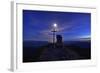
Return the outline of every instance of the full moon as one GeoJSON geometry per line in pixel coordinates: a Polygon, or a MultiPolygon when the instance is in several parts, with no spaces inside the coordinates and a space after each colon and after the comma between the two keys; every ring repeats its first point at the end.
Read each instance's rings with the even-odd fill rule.
{"type": "Polygon", "coordinates": [[[54,27],[58,27],[57,26],[56,22],[55,24],[53,24],[54,27]]]}

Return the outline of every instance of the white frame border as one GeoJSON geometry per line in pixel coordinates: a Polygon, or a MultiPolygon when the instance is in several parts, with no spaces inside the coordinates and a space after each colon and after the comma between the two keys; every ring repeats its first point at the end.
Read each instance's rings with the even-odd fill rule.
{"type": "MultiPolygon", "coordinates": [[[[69,67],[74,67],[87,66],[96,65],[97,61],[96,63],[97,60],[96,55],[96,49],[92,49],[94,50],[90,53],[94,54],[92,55],[93,57],[93,59],[89,60],[83,60],[81,61],[80,59],[80,63],[80,64],[78,63],[79,62],[79,61],[75,60],[77,61],[73,60],[75,61],[70,61],[70,65],[72,62],[72,65],[70,66],[71,65],[66,66],[62,66],[62,62],[65,63],[69,64],[69,61],[63,61],[57,62],[59,61],[55,62],[57,61],[53,62],[45,62],[33,63],[35,64],[28,63],[25,65],[23,65],[23,62],[22,64],[20,60],[22,58],[23,57],[20,57],[22,51],[19,51],[18,48],[19,46],[17,45],[21,45],[19,41],[19,44],[17,40],[21,40],[17,37],[21,37],[17,35],[23,34],[21,32],[20,34],[16,32],[19,32],[22,27],[21,25],[19,28],[19,25],[21,21],[19,17],[17,17],[17,16],[21,15],[17,13],[18,9],[17,5],[20,4],[18,5],[23,5],[27,4],[25,5],[41,6],[45,6],[56,7],[54,8],[59,7],[57,8],[62,7],[62,8],[64,7],[71,8],[75,9],[74,8],[82,9],[86,9],[88,10],[89,8],[93,16],[91,19],[91,29],[95,29],[90,31],[92,32],[91,34],[91,37],[93,37],[91,40],[92,44],[91,42],[92,45],[90,46],[93,48],[97,47],[95,45],[95,39],[94,35],[96,34],[92,34],[93,33],[97,32],[95,31],[96,27],[94,24],[96,24],[96,8],[94,7],[85,7],[69,6],[57,5],[53,5],[39,4],[29,3],[21,2],[23,3],[19,2],[12,2],[11,5],[11,9],[12,7],[11,11],[12,15],[11,20],[12,28],[11,26],[12,30],[12,34],[11,32],[12,36],[11,34],[12,39],[11,37],[12,40],[11,45],[12,43],[11,49],[12,47],[11,52],[11,70],[14,71],[22,71],[26,69],[26,70],[39,69],[44,69],[53,68],[51,69],[56,68],[62,68],[69,67]],[[28,67],[35,67],[37,68],[28,69],[28,67]],[[49,65],[49,67],[46,66],[49,65]],[[19,58],[20,58],[19,60],[18,57],[19,58]],[[79,64],[79,65],[78,65],[76,64],[79,64]],[[59,67],[60,66],[62,67],[59,67]]],[[[58,11],[60,11],[59,9],[58,11]]]]}

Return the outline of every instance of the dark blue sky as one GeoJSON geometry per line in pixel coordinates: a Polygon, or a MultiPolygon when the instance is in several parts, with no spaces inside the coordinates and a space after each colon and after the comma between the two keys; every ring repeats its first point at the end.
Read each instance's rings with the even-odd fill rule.
{"type": "Polygon", "coordinates": [[[63,38],[64,41],[75,39],[82,38],[87,38],[89,37],[90,39],[91,31],[91,14],[89,13],[84,13],[68,12],[63,12],[47,11],[41,11],[27,10],[23,10],[23,40],[28,40],[43,41],[52,41],[52,32],[51,32],[53,27],[52,27],[55,22],[58,25],[57,30],[58,30],[57,34],[61,34],[63,38]]]}

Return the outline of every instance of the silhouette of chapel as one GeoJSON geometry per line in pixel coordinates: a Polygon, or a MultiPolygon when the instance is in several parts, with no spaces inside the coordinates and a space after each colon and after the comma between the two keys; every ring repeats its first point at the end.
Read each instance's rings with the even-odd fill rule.
{"type": "Polygon", "coordinates": [[[56,35],[56,41],[57,39],[56,43],[57,47],[63,47],[63,43],[62,36],[60,35],[56,35]]]}

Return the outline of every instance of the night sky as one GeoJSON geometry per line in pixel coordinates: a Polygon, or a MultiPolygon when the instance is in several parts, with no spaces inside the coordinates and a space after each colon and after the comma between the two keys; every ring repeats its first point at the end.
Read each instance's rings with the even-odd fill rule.
{"type": "Polygon", "coordinates": [[[52,40],[52,32],[51,32],[53,28],[53,24],[57,23],[56,24],[58,25],[57,30],[59,32],[55,33],[58,34],[62,35],[64,41],[76,39],[85,38],[90,38],[91,34],[91,14],[89,13],[84,13],[68,12],[62,12],[48,11],[44,11],[28,10],[23,10],[23,40],[26,41],[24,40],[39,41],[47,41],[51,42],[52,40]]]}

